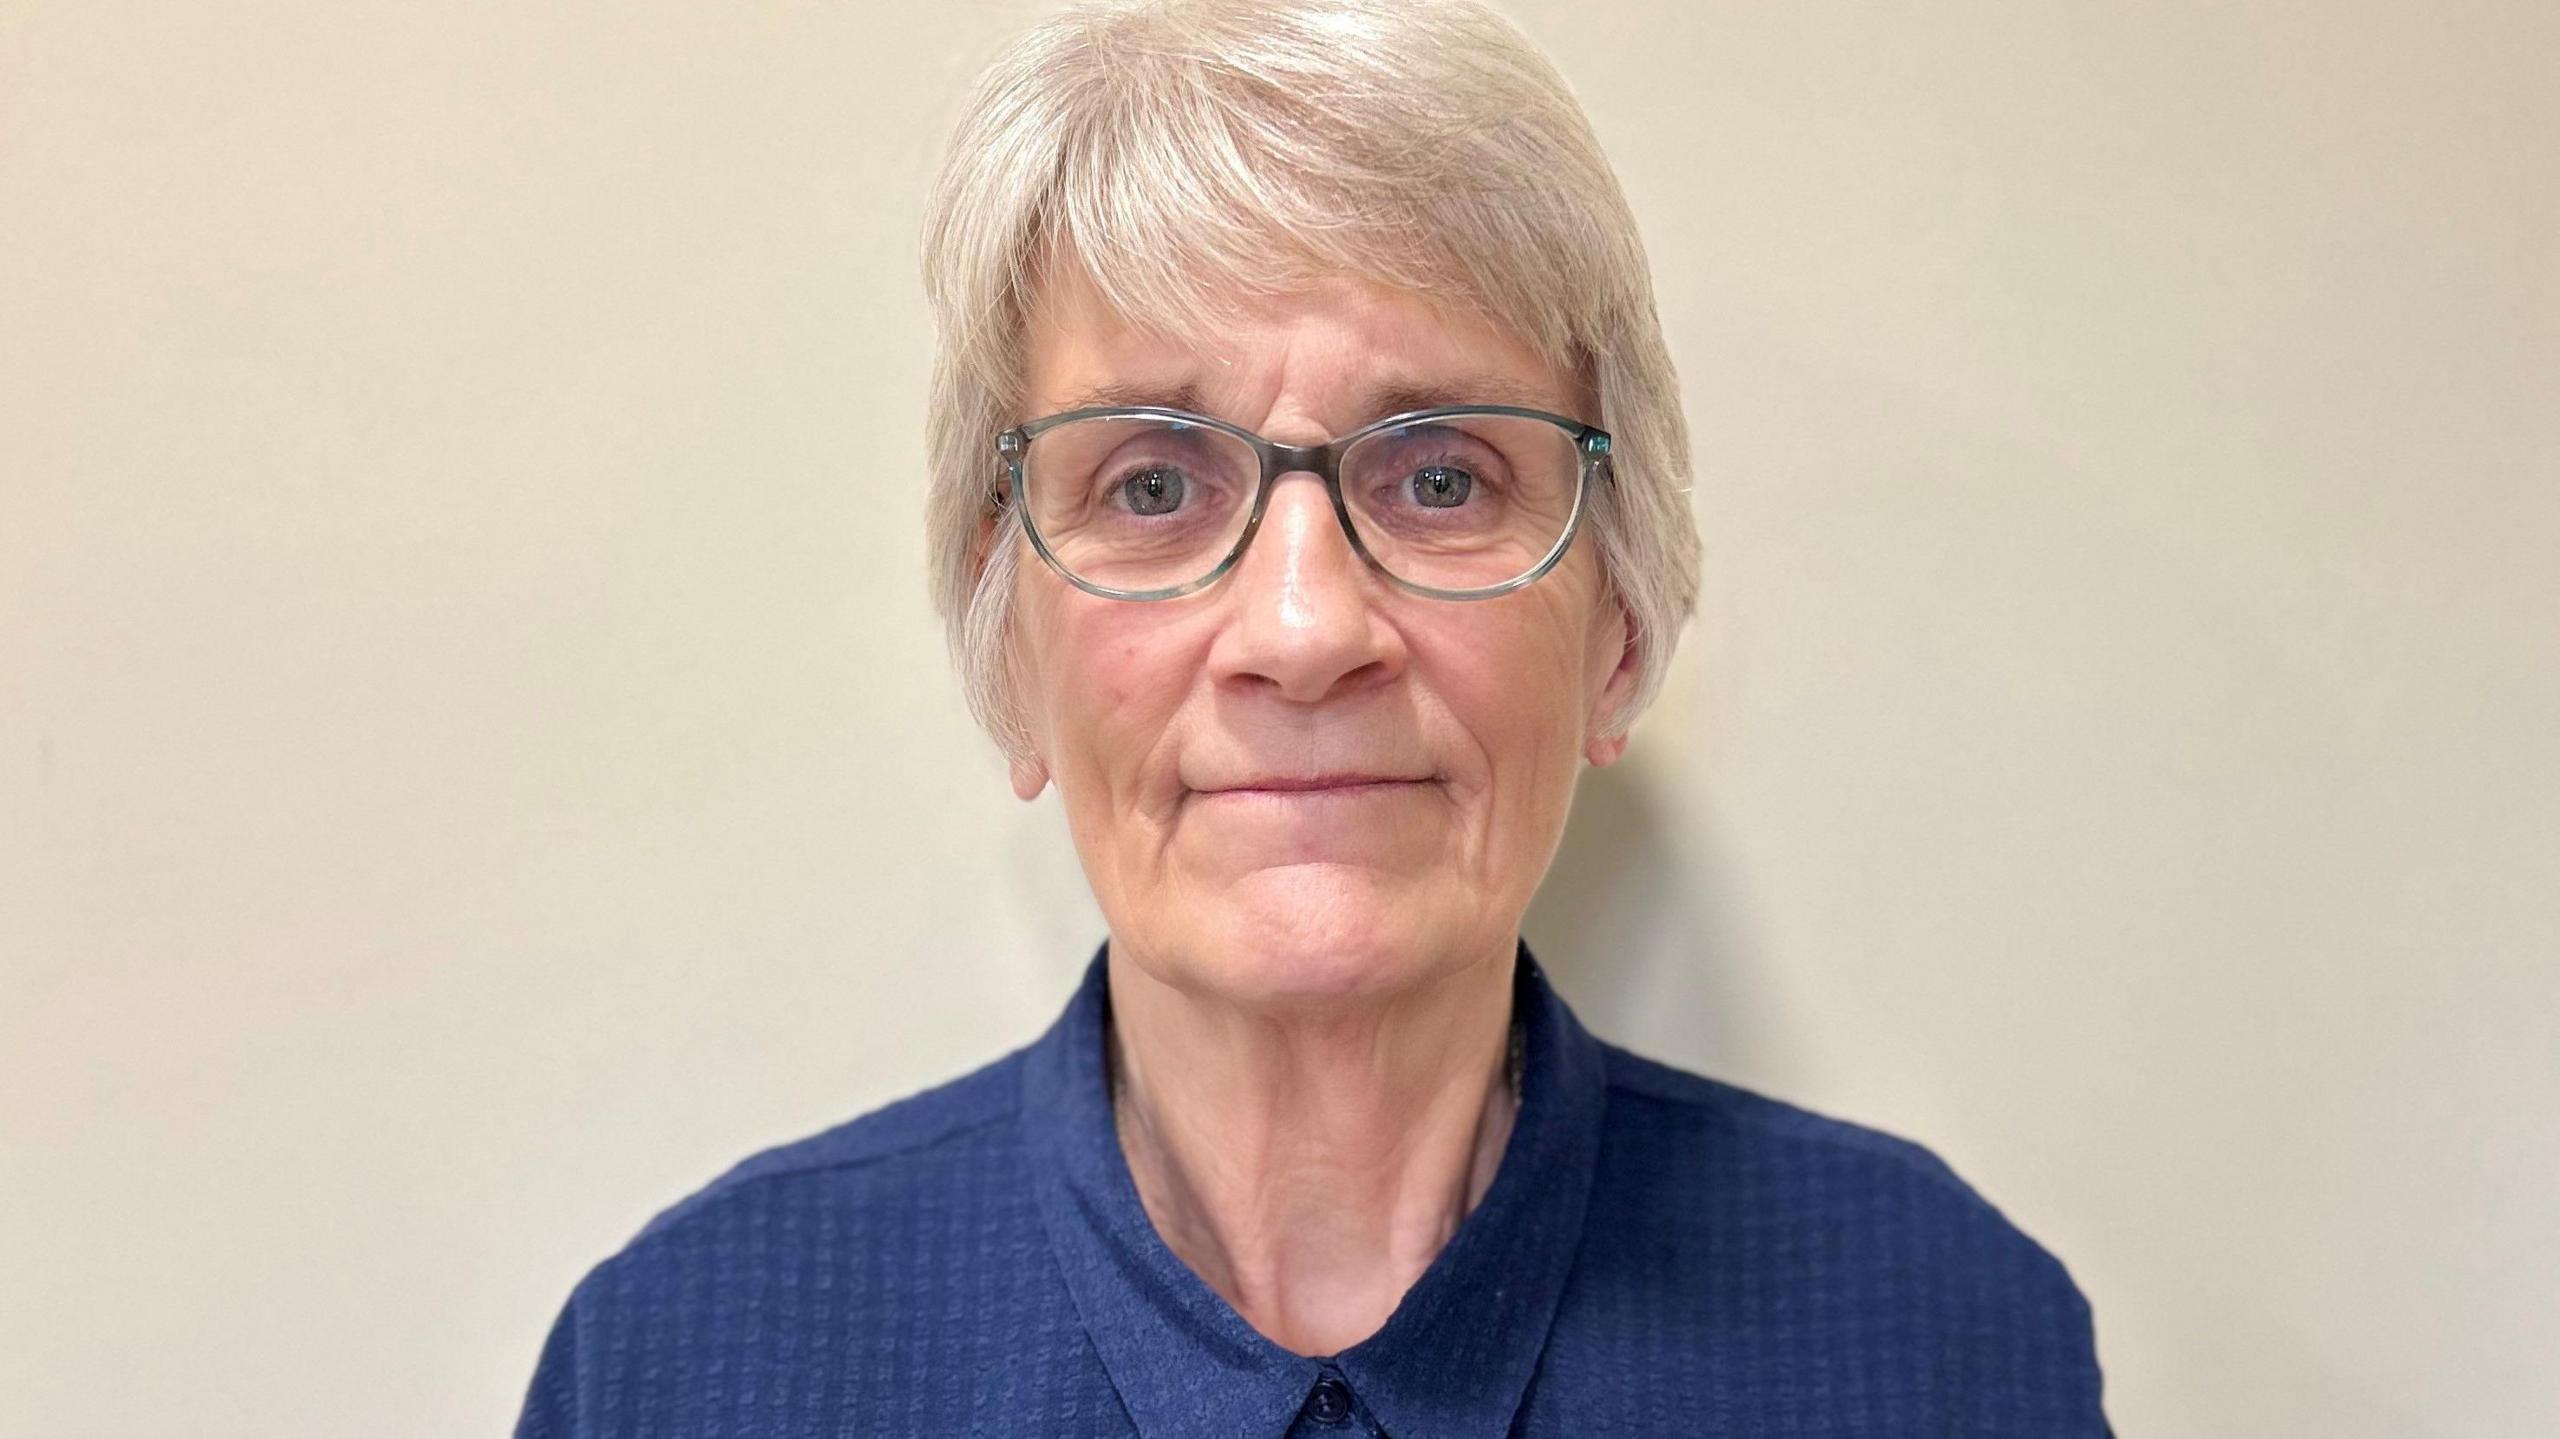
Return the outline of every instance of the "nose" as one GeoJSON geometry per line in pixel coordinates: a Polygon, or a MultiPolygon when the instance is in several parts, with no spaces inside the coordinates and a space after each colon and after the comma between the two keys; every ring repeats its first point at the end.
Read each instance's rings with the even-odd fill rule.
{"type": "Polygon", "coordinates": [[[1295,473],[1278,478],[1260,525],[1236,567],[1223,580],[1229,613],[1213,644],[1208,660],[1219,683],[1267,690],[1291,701],[1308,704],[1389,682],[1406,663],[1402,636],[1375,604],[1383,585],[1353,550],[1321,481],[1311,474],[1295,473]]]}

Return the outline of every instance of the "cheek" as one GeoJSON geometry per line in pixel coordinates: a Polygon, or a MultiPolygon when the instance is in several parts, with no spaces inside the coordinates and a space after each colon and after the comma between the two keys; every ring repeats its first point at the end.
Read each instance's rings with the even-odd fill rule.
{"type": "Polygon", "coordinates": [[[1182,702],[1193,667],[1183,664],[1180,649],[1155,616],[1140,614],[1137,607],[1096,600],[1090,606],[1050,605],[1035,633],[1044,710],[1050,721],[1051,763],[1060,769],[1118,776],[1157,752],[1172,715],[1182,702]]]}
{"type": "Polygon", "coordinates": [[[1523,608],[1518,613],[1490,616],[1484,626],[1450,634],[1433,651],[1436,686],[1456,720],[1473,739],[1491,776],[1507,782],[1555,767],[1557,751],[1579,752],[1579,703],[1585,661],[1577,630],[1547,612],[1523,608]]]}
{"type": "Polygon", "coordinates": [[[1501,732],[1520,744],[1552,737],[1560,744],[1577,740],[1577,718],[1590,648],[1585,641],[1585,611],[1567,593],[1545,598],[1533,591],[1519,604],[1502,604],[1479,625],[1471,625],[1449,647],[1449,671],[1460,677],[1487,732],[1501,732]]]}
{"type": "Polygon", "coordinates": [[[1069,672],[1082,678],[1087,691],[1082,701],[1107,723],[1111,717],[1129,712],[1149,691],[1142,648],[1129,640],[1112,640],[1082,647],[1075,652],[1080,658],[1069,672]]]}

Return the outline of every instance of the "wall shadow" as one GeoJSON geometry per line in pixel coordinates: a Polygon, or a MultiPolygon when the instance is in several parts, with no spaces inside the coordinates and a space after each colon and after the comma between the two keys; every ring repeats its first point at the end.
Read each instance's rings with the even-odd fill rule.
{"type": "Polygon", "coordinates": [[[1713,813],[1673,816],[1665,803],[1676,791],[1666,766],[1639,748],[1616,765],[1583,773],[1556,860],[1524,920],[1522,933],[1585,1024],[1604,1039],[1680,1067],[1748,1083],[1782,1074],[1790,1050],[1762,974],[1740,874],[1718,847],[1713,813]]]}

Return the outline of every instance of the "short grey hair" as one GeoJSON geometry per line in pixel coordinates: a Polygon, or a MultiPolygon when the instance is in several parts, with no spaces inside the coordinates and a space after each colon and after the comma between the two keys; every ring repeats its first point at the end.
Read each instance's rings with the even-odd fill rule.
{"type": "Polygon", "coordinates": [[[1072,8],[1017,38],[985,71],[966,105],[927,205],[922,272],[938,335],[928,403],[930,582],[973,713],[1010,755],[1026,749],[1006,651],[1021,538],[1018,518],[994,502],[995,433],[1019,422],[1026,323],[1042,278],[1076,265],[1115,314],[1166,336],[1210,336],[1249,304],[1330,276],[1381,282],[1483,315],[1596,393],[1615,473],[1586,518],[1609,586],[1631,615],[1639,684],[1607,726],[1622,733],[1656,693],[1698,589],[1699,541],[1690,509],[1687,429],[1636,223],[1590,125],[1561,75],[1509,19],[1476,0],[1105,0],[1072,8]]]}

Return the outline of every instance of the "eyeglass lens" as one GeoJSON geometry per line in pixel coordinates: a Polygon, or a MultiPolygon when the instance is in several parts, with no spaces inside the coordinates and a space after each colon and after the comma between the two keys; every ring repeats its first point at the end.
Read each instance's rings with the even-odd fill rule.
{"type": "MultiPolygon", "coordinates": [[[[1573,436],[1550,421],[1505,415],[1444,415],[1371,432],[1340,456],[1339,475],[1344,504],[1361,544],[1386,572],[1410,584],[1449,591],[1499,587],[1532,571],[1548,556],[1571,522],[1580,484],[1581,454],[1573,436]]],[[[1027,517],[1058,562],[1079,579],[1108,589],[1142,591],[1182,587],[1203,579],[1228,558],[1250,519],[1261,463],[1253,446],[1225,431],[1177,420],[1104,416],[1071,420],[1032,439],[1022,460],[1027,517]]]]}

